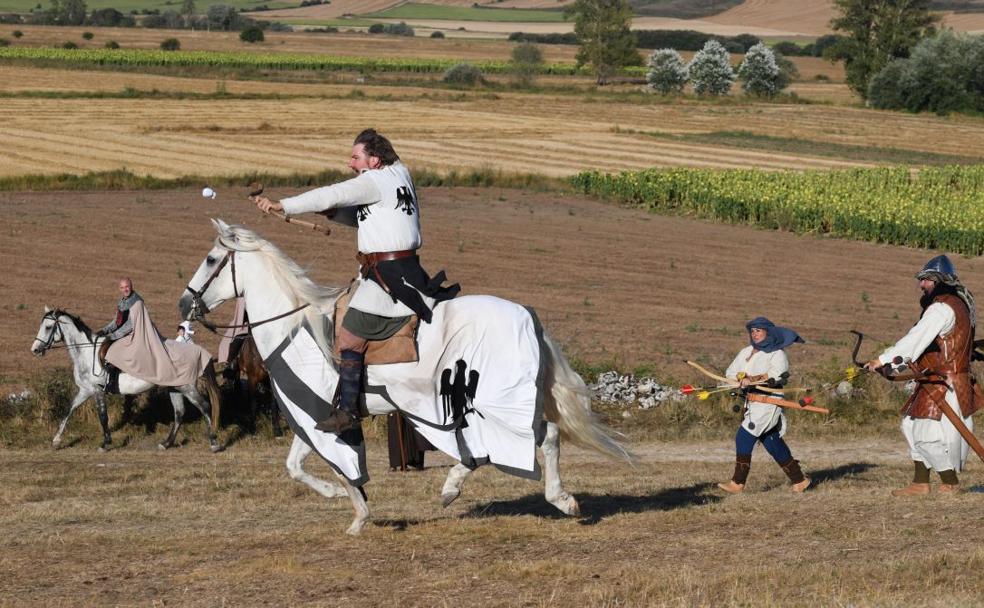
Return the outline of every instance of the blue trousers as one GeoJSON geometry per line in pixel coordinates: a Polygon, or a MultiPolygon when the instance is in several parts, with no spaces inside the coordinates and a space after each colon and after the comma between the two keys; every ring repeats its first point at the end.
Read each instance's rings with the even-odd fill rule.
{"type": "Polygon", "coordinates": [[[735,438],[737,455],[750,457],[757,441],[761,443],[778,464],[783,465],[793,459],[790,449],[780,435],[781,424],[776,424],[773,428],[757,438],[740,425],[735,438]]]}

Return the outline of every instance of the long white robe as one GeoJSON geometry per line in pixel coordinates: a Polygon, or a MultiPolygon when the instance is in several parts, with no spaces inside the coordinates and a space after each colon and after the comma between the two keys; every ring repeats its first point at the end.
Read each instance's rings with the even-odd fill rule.
{"type": "MultiPolygon", "coordinates": [[[[901,422],[901,430],[909,446],[911,458],[938,472],[948,470],[961,471],[969,454],[969,447],[949,420],[943,417],[938,421],[930,419],[916,419],[906,416],[901,422]]],[[[946,336],[954,329],[956,321],[955,313],[948,304],[936,302],[927,307],[921,319],[894,345],[883,352],[878,358],[882,364],[890,363],[898,356],[907,362],[916,361],[937,336],[946,336]]],[[[961,412],[956,395],[953,390],[947,390],[945,397],[946,402],[956,414],[961,412]]],[[[973,417],[967,417],[963,419],[968,429],[973,430],[973,417]]]]}
{"type": "MultiPolygon", "coordinates": [[[[743,372],[748,376],[757,376],[765,373],[769,378],[779,379],[781,375],[789,370],[788,358],[783,350],[779,350],[769,353],[758,351],[753,352],[753,348],[750,344],[740,351],[726,371],[725,375],[730,379],[737,381],[738,374],[743,372]]],[[[753,436],[758,437],[780,423],[780,436],[784,435],[787,429],[786,419],[780,407],[765,403],[746,402],[745,413],[742,423],[742,427],[753,436]]]]}

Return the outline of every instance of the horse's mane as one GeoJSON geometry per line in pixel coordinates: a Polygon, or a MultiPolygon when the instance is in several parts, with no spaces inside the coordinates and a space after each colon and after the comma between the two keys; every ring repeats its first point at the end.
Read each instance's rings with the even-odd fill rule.
{"type": "Polygon", "coordinates": [[[56,318],[62,316],[67,316],[72,321],[76,328],[78,330],[84,334],[91,342],[92,338],[92,332],[88,325],[79,317],[62,309],[55,308],[52,312],[56,318]]]}
{"type": "Polygon", "coordinates": [[[333,340],[332,320],[334,312],[334,305],[339,296],[345,291],[346,287],[318,285],[309,278],[305,270],[273,244],[246,227],[239,225],[230,225],[225,227],[216,241],[219,246],[236,251],[261,253],[268,264],[271,275],[295,301],[295,305],[310,304],[303,312],[314,331],[316,339],[324,338],[326,343],[322,345],[330,354],[333,340]]]}

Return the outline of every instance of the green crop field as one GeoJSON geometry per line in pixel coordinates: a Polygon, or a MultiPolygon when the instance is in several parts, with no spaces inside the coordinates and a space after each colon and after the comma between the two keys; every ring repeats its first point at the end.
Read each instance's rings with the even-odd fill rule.
{"type": "Polygon", "coordinates": [[[511,9],[464,7],[426,4],[420,3],[407,3],[382,11],[362,16],[383,19],[416,19],[462,21],[509,22],[564,22],[564,15],[562,11],[533,10],[529,9],[511,9]]]}
{"type": "MultiPolygon", "coordinates": [[[[127,14],[132,10],[171,10],[180,11],[182,0],[85,0],[88,11],[109,8],[113,8],[127,14]]],[[[200,0],[196,2],[197,12],[204,13],[211,4],[226,4],[241,9],[251,10],[264,5],[270,8],[292,8],[300,6],[300,0],[295,2],[279,0],[210,0],[206,2],[200,0]]],[[[51,3],[46,0],[0,0],[0,13],[26,13],[32,11],[39,5],[43,8],[49,8],[51,3]]]]}
{"type": "Polygon", "coordinates": [[[914,174],[906,167],[789,173],[747,170],[670,169],[620,173],[616,175],[585,171],[571,179],[578,191],[619,200],[655,211],[681,212],[728,221],[803,232],[811,232],[914,247],[939,248],[971,255],[984,254],[984,210],[980,203],[984,194],[984,165],[977,166],[925,168],[914,174]]]}

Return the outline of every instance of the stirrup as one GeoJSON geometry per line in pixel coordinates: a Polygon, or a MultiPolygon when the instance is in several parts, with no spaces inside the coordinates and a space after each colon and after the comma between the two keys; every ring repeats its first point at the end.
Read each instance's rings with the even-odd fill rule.
{"type": "Polygon", "coordinates": [[[342,408],[336,408],[329,416],[315,425],[316,429],[323,432],[333,433],[337,435],[343,432],[356,427],[360,424],[361,418],[358,416],[342,408]]]}

